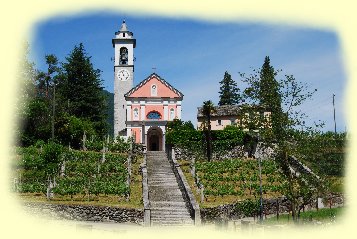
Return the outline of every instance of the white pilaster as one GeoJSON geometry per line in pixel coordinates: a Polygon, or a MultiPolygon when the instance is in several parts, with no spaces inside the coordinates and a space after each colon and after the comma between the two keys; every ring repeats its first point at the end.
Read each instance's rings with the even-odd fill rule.
{"type": "Polygon", "coordinates": [[[132,136],[132,130],[131,126],[127,126],[127,136],[130,137],[132,136]]]}
{"type": "Polygon", "coordinates": [[[140,110],[141,108],[140,112],[141,110],[140,117],[140,118],[142,121],[145,120],[145,101],[140,101],[140,110]]]}
{"type": "Polygon", "coordinates": [[[181,109],[182,111],[181,105],[181,101],[179,101],[178,100],[177,105],[176,115],[178,119],[181,119],[181,109]]]}
{"type": "Polygon", "coordinates": [[[164,102],[163,100],[164,110],[164,120],[168,120],[169,118],[168,106],[168,102],[166,99],[164,102]]]}
{"type": "Polygon", "coordinates": [[[132,114],[132,111],[131,102],[127,101],[127,121],[131,121],[132,120],[132,116],[131,118],[132,114]]]}

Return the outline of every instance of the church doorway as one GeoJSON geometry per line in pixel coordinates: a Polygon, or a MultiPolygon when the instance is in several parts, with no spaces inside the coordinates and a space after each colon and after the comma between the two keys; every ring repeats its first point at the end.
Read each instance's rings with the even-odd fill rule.
{"type": "Polygon", "coordinates": [[[152,127],[148,130],[147,137],[148,141],[147,142],[147,147],[148,151],[161,151],[163,150],[162,141],[163,135],[162,130],[158,127],[152,127]]]}

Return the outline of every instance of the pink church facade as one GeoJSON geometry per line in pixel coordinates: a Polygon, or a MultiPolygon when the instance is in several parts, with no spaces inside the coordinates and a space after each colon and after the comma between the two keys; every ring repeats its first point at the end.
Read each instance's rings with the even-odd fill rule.
{"type": "Polygon", "coordinates": [[[127,136],[134,138],[135,142],[146,145],[148,151],[160,151],[165,150],[165,142],[166,126],[168,122],[177,119],[181,119],[181,106],[184,95],[155,73],[154,73],[141,82],[135,87],[125,94],[126,106],[126,128],[127,136]]]}

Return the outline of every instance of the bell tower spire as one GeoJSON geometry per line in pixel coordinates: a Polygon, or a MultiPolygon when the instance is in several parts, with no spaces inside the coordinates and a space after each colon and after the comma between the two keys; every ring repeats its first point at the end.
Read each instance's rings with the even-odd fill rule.
{"type": "Polygon", "coordinates": [[[136,46],[136,40],[134,37],[133,33],[129,31],[125,20],[123,20],[119,31],[115,32],[115,36],[112,40],[112,44],[114,49],[114,137],[117,137],[119,135],[126,136],[126,118],[127,106],[124,94],[133,88],[134,70],[134,49],[136,46]]]}

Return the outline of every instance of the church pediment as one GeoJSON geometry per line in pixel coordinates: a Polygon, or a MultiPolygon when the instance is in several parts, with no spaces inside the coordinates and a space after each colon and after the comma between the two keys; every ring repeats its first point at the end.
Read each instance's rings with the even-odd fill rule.
{"type": "Polygon", "coordinates": [[[125,96],[127,98],[178,98],[182,99],[183,95],[183,94],[172,86],[170,84],[155,73],[153,73],[147,78],[141,82],[135,87],[130,90],[125,96]]]}

